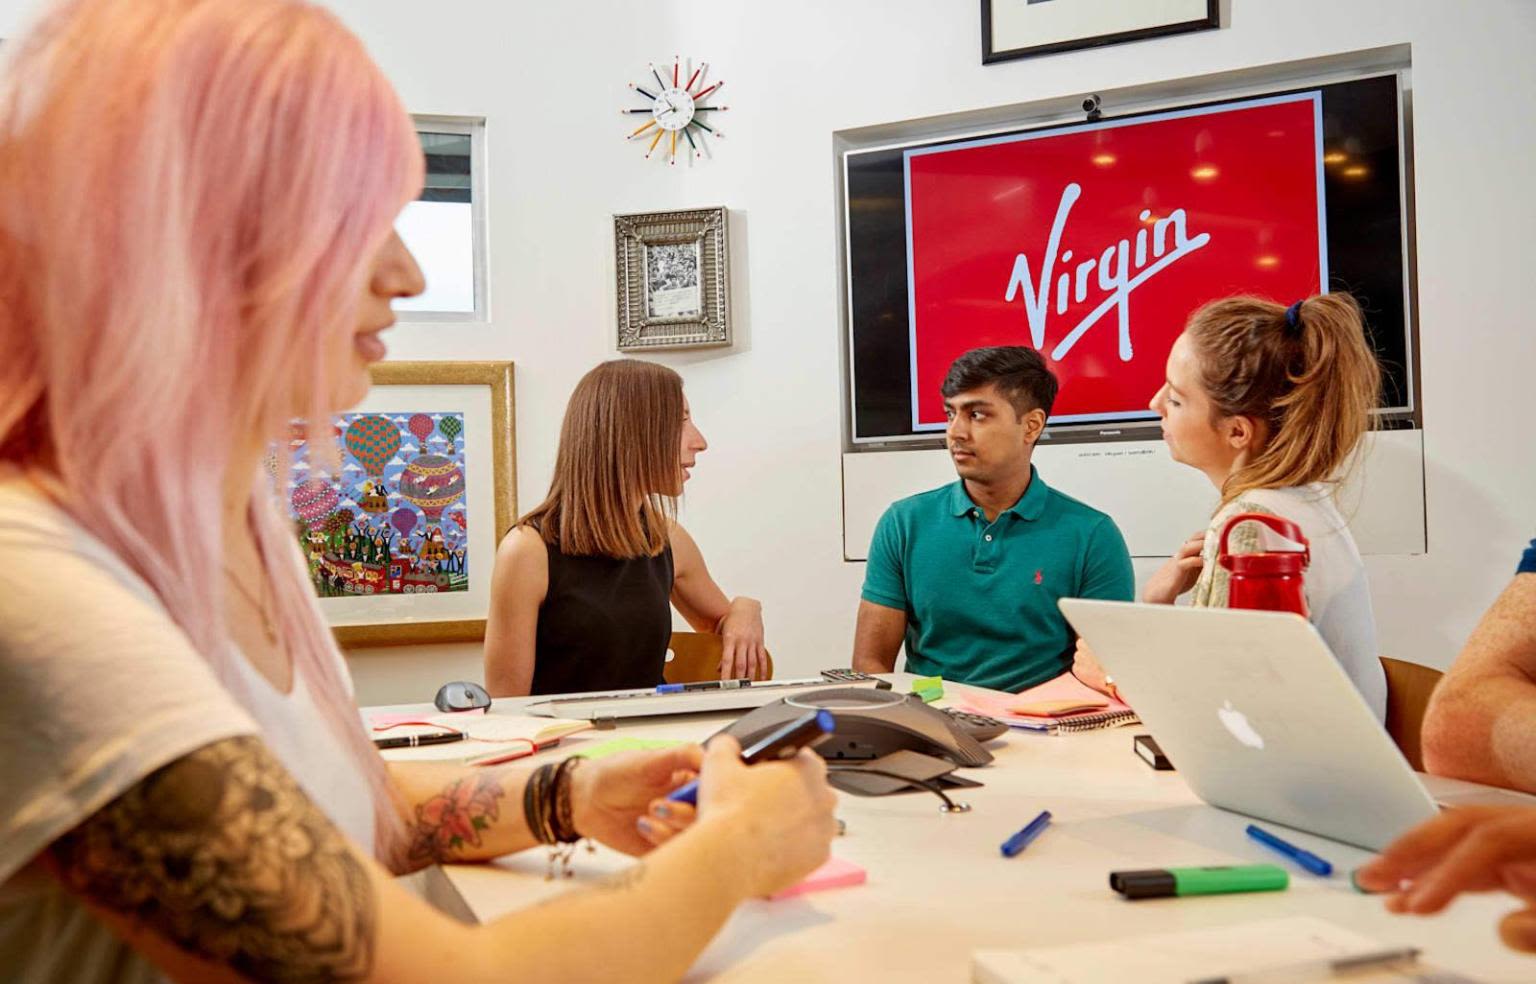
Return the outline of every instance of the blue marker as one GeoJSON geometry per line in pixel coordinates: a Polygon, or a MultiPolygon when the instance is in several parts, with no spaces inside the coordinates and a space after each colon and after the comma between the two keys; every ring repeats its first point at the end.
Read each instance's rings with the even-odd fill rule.
{"type": "Polygon", "coordinates": [[[1038,816],[1022,829],[1007,839],[1000,847],[1002,855],[1007,858],[1012,858],[1020,853],[1049,826],[1052,816],[1049,811],[1042,811],[1038,816]]]}
{"type": "Polygon", "coordinates": [[[752,685],[750,678],[718,680],[684,683],[664,683],[657,686],[655,692],[659,694],[664,694],[711,690],[744,688],[752,685]]]}
{"type": "MultiPolygon", "coordinates": [[[[809,712],[766,736],[741,753],[741,759],[746,765],[791,758],[802,748],[813,747],[830,737],[835,730],[835,718],[831,712],[823,709],[809,712]]],[[[667,796],[668,801],[696,804],[699,783],[695,778],[667,796]]]]}
{"type": "Polygon", "coordinates": [[[1307,871],[1315,875],[1326,877],[1331,875],[1333,870],[1332,864],[1316,855],[1289,843],[1251,823],[1245,830],[1248,836],[1290,858],[1307,871]]]}

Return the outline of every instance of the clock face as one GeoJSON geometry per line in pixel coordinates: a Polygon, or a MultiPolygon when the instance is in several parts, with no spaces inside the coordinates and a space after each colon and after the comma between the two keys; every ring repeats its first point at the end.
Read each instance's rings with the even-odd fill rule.
{"type": "Polygon", "coordinates": [[[630,83],[629,90],[647,101],[647,105],[619,109],[620,114],[638,122],[637,118],[650,117],[632,129],[626,139],[632,141],[647,141],[646,159],[659,152],[670,165],[676,165],[680,153],[690,165],[698,158],[710,158],[710,141],[723,139],[724,135],[713,121],[730,107],[712,103],[724,82],[710,79],[708,63],[684,67],[680,58],[675,58],[670,73],[665,75],[654,63],[647,67],[655,85],[630,83]]]}
{"type": "Polygon", "coordinates": [[[652,114],[658,126],[667,131],[679,131],[687,127],[693,120],[695,113],[695,99],[683,88],[673,87],[662,90],[653,103],[652,114]]]}

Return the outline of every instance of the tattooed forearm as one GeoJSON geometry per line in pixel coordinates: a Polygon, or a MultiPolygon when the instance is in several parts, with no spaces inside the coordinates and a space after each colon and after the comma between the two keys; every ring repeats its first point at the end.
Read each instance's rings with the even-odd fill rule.
{"type": "Polygon", "coordinates": [[[297,982],[355,981],[370,970],[376,927],[375,901],[365,867],[349,852],[346,840],[258,739],[245,737],[216,742],[161,768],[59,840],[51,847],[51,858],[63,883],[88,901],[159,934],[194,955],[222,964],[251,979],[297,982]]]}
{"type": "Polygon", "coordinates": [[[502,773],[498,770],[456,780],[441,791],[416,807],[411,829],[410,861],[418,865],[449,862],[463,859],[465,849],[483,845],[483,834],[500,815],[499,801],[506,795],[501,782],[502,773]]]}

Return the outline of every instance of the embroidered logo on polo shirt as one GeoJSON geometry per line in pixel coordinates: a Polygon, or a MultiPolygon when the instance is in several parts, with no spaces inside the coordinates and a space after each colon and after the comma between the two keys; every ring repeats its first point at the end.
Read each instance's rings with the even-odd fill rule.
{"type": "Polygon", "coordinates": [[[1034,575],[1034,582],[1037,586],[1043,583],[1043,571],[1038,568],[1034,575]]]}

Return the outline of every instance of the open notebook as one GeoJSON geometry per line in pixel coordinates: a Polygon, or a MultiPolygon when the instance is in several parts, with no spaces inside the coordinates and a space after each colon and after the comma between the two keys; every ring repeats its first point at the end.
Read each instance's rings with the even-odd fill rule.
{"type": "Polygon", "coordinates": [[[966,692],[955,701],[961,709],[988,715],[1020,729],[1057,733],[1087,731],[1139,723],[1139,719],[1129,705],[1089,688],[1069,672],[1015,695],[995,695],[966,692]]]}
{"type": "Polygon", "coordinates": [[[370,735],[378,737],[431,733],[449,729],[462,732],[467,736],[465,741],[410,749],[413,759],[457,759],[471,765],[488,765],[526,756],[557,743],[565,736],[593,728],[591,721],[554,719],[470,711],[457,713],[416,715],[380,714],[370,719],[370,735]]]}

